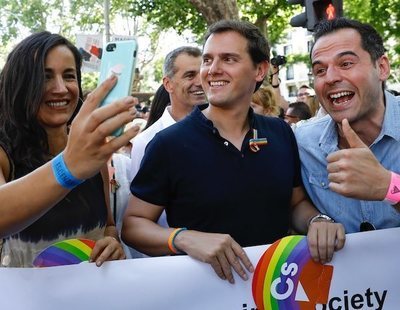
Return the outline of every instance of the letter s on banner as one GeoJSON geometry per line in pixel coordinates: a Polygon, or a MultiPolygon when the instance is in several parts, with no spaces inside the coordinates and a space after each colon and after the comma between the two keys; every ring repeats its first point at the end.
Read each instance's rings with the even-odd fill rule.
{"type": "MultiPolygon", "coordinates": [[[[288,287],[285,293],[278,293],[276,288],[281,282],[281,278],[276,278],[271,284],[271,294],[275,299],[280,300],[284,300],[286,299],[293,293],[294,285],[293,281],[289,278],[286,279],[286,283],[288,287]]],[[[287,276],[290,274],[292,276],[296,275],[296,274],[298,270],[298,266],[294,263],[289,264],[289,266],[286,262],[282,265],[281,270],[281,274],[287,276]]]]}

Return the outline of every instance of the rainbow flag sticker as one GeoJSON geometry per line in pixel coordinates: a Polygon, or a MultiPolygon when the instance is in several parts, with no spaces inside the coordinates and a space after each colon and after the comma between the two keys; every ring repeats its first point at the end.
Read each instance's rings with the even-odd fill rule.
{"type": "Polygon", "coordinates": [[[333,273],[333,266],[315,263],[312,259],[308,247],[306,236],[290,236],[279,240],[269,246],[260,259],[255,270],[252,285],[252,291],[254,300],[258,310],[308,310],[315,309],[316,304],[326,304],[328,300],[330,285],[333,273]]]}
{"type": "Polygon", "coordinates": [[[89,261],[90,255],[95,244],[95,241],[87,239],[70,239],[62,241],[53,244],[45,249],[34,259],[33,264],[36,267],[48,267],[65,265],[78,264],[85,261],[89,261]]]}

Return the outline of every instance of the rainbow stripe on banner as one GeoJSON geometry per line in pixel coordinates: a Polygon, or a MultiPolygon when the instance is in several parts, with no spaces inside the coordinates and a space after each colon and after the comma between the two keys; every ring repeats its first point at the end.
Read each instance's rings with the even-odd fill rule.
{"type": "Polygon", "coordinates": [[[333,272],[333,266],[315,263],[312,259],[308,247],[306,236],[290,236],[279,240],[268,247],[260,259],[255,270],[252,285],[252,291],[254,300],[257,306],[258,310],[308,310],[315,309],[315,304],[326,304],[328,300],[330,285],[333,272]]]}
{"type": "Polygon", "coordinates": [[[33,264],[36,267],[48,267],[65,265],[78,264],[85,261],[88,261],[93,248],[95,244],[95,241],[86,239],[69,239],[55,243],[44,250],[34,259],[33,264]]]}

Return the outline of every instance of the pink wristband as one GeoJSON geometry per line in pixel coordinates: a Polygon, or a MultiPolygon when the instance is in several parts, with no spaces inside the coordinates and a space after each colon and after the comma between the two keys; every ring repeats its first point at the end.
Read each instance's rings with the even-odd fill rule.
{"type": "Polygon", "coordinates": [[[400,175],[397,174],[393,172],[391,172],[391,181],[389,186],[388,191],[384,200],[384,201],[393,205],[394,205],[400,202],[400,175]]]}

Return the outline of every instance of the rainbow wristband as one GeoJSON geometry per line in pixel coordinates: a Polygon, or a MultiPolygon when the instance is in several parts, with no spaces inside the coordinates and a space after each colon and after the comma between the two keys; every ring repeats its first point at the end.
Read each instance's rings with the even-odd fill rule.
{"type": "Polygon", "coordinates": [[[168,248],[175,254],[182,254],[185,252],[180,251],[176,246],[174,242],[175,239],[178,234],[183,231],[187,230],[187,228],[177,228],[173,230],[169,236],[168,241],[168,248]]]}
{"type": "Polygon", "coordinates": [[[385,198],[384,201],[393,205],[395,205],[400,202],[400,175],[397,174],[393,172],[391,172],[391,181],[385,198]]]}
{"type": "Polygon", "coordinates": [[[72,189],[83,182],[85,180],[78,179],[72,175],[70,171],[66,165],[62,153],[61,153],[56,156],[56,157],[52,159],[52,170],[56,180],[63,187],[68,189],[72,189]]]}

